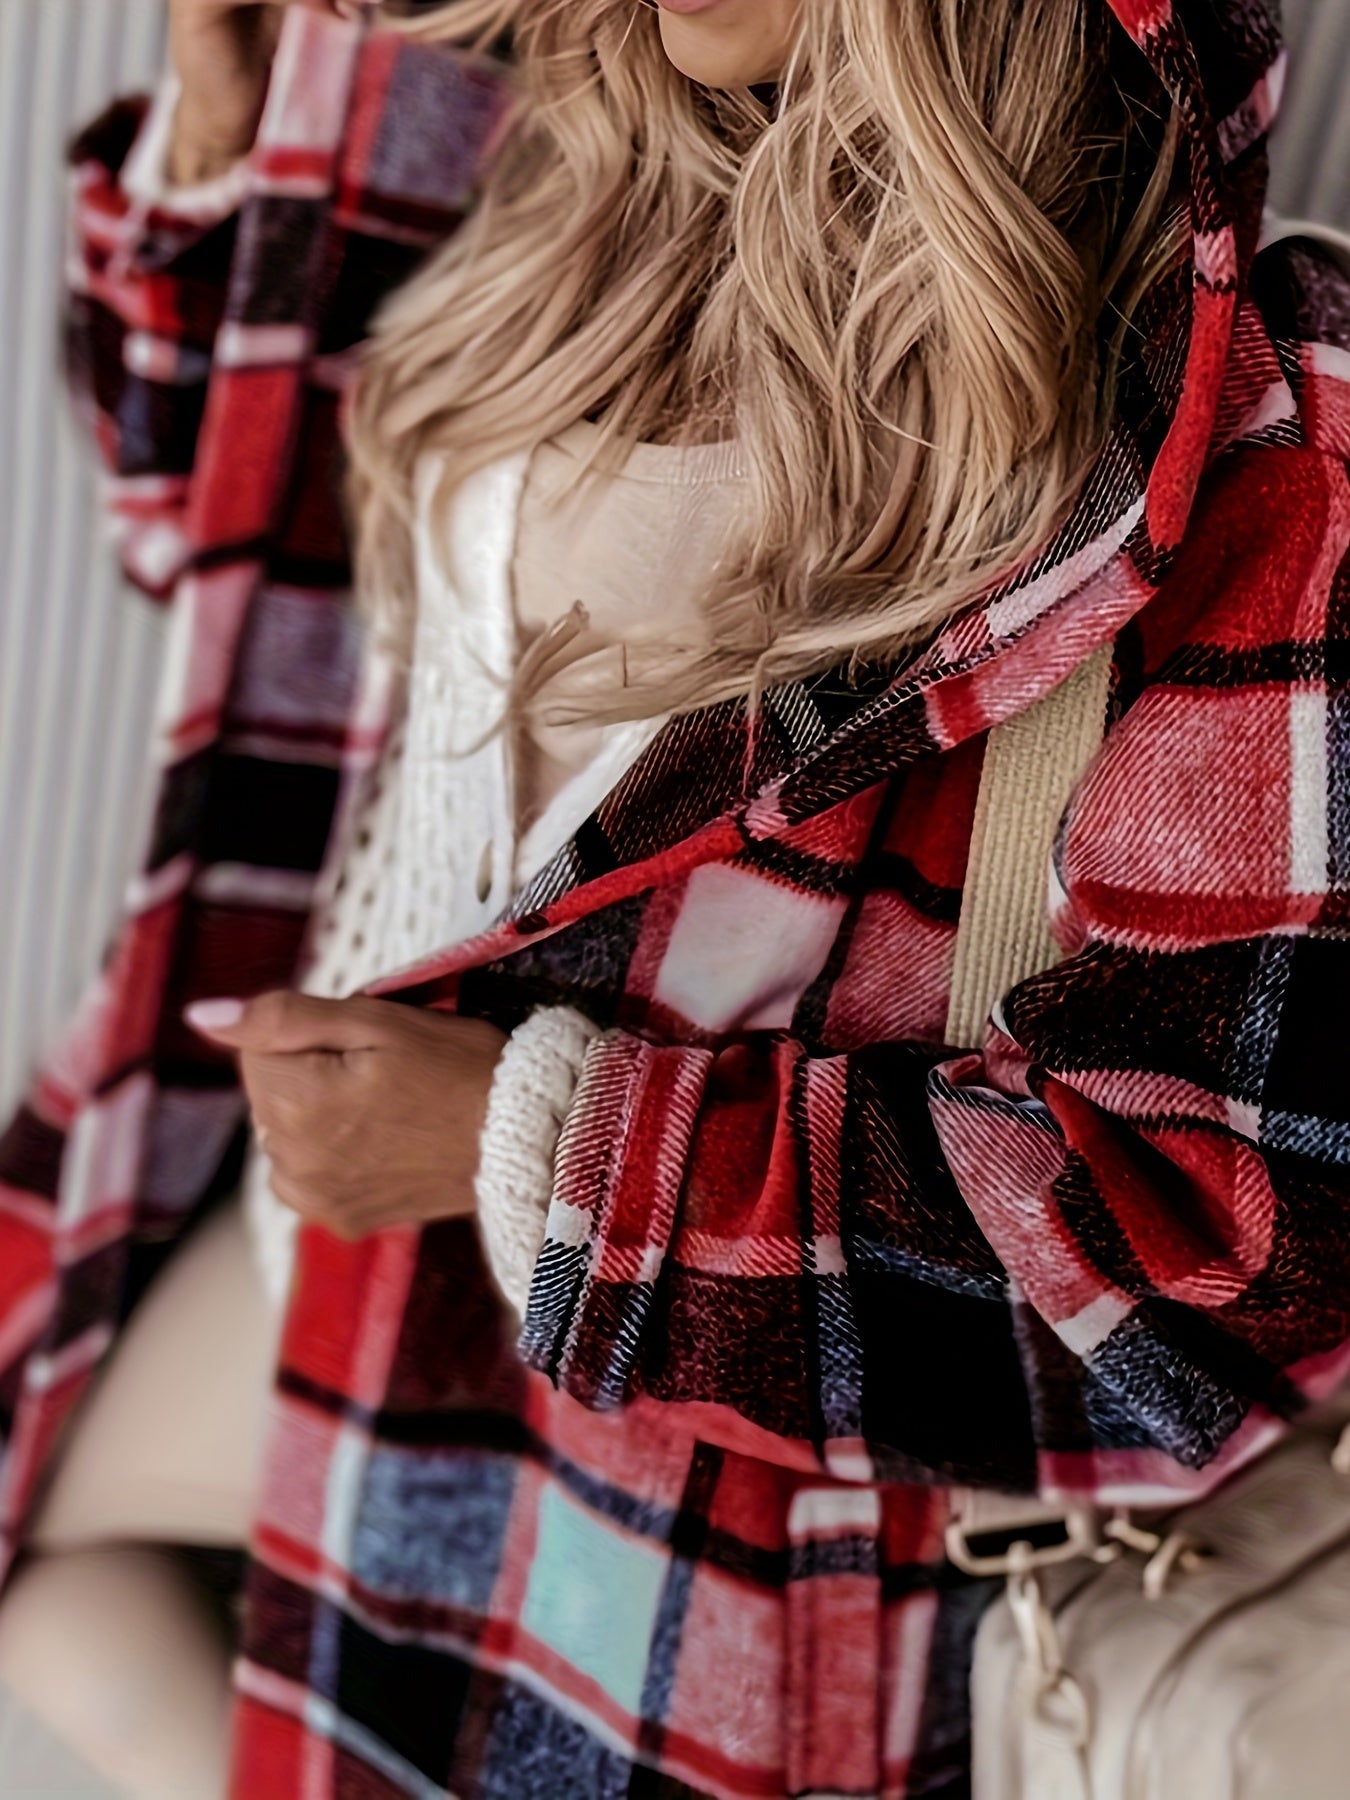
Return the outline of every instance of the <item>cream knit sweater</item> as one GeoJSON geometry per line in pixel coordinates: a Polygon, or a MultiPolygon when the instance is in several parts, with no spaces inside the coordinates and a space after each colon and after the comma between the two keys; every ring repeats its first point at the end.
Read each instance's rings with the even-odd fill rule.
{"type": "MultiPolygon", "coordinates": [[[[548,667],[549,632],[580,606],[585,632],[567,631],[570,686],[621,682],[625,651],[651,635],[700,639],[700,603],[741,512],[746,474],[736,445],[637,446],[617,472],[582,476],[596,429],[582,421],[525,456],[504,459],[461,484],[447,510],[434,505],[436,458],[419,465],[415,536],[418,612],[412,671],[383,760],[346,813],[336,878],[317,919],[303,989],[332,998],[487,927],[519,888],[558,851],[655,735],[660,719],[598,728],[541,722],[528,737],[498,730],[504,692],[525,655],[548,667]]],[[[595,1026],[569,1007],[539,1010],[515,1030],[499,1065],[490,1099],[477,1182],[478,1218],[490,1262],[505,1296],[521,1312],[544,1229],[556,1144],[595,1026]]],[[[190,189],[168,184],[167,153],[180,84],[168,68],[122,172],[123,184],[135,199],[199,218],[222,217],[243,196],[244,163],[190,189]]],[[[244,1174],[244,1200],[266,1287],[278,1304],[287,1292],[297,1218],[271,1194],[267,1160],[255,1141],[244,1174]]],[[[391,670],[371,659],[368,679],[390,682],[391,670]]]]}
{"type": "MultiPolygon", "coordinates": [[[[596,728],[544,724],[516,742],[493,730],[504,685],[521,654],[579,601],[588,616],[581,679],[616,680],[623,648],[651,633],[699,629],[698,603],[736,519],[745,477],[731,446],[638,446],[618,473],[577,482],[592,430],[583,423],[524,458],[489,469],[463,486],[445,518],[432,517],[433,464],[421,470],[417,539],[419,609],[412,670],[396,729],[349,822],[336,885],[316,924],[305,991],[333,997],[486,927],[520,886],[561,848],[659,729],[660,719],[596,728]]],[[[490,1265],[507,1300],[522,1314],[544,1230],[557,1140],[596,1026],[569,1007],[536,1010],[512,1035],[493,1081],[477,1179],[478,1219],[490,1265]]],[[[286,1294],[297,1218],[271,1195],[266,1157],[254,1144],[245,1176],[245,1204],[268,1290],[278,1301],[286,1294]]]]}

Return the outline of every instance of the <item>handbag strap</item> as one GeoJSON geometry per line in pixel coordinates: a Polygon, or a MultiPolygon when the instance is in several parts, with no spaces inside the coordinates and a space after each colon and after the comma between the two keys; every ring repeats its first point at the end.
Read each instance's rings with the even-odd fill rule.
{"type": "MultiPolygon", "coordinates": [[[[1058,961],[1059,952],[1048,923],[1047,871],[1057,828],[1073,787],[1103,736],[1113,647],[1109,642],[1091,655],[1041,701],[992,729],[988,738],[977,799],[963,900],[958,924],[946,1039],[953,1047],[979,1044],[991,1010],[1012,986],[1058,961]]],[[[1099,1541],[1094,1509],[1063,1506],[986,1490],[953,1489],[947,1551],[960,1566],[979,1573],[1007,1572],[1006,1557],[977,1557],[967,1546],[970,1537],[1052,1523],[1065,1525],[1064,1543],[1038,1554],[1037,1561],[1071,1560],[1091,1551],[1099,1541]]]]}
{"type": "MultiPolygon", "coordinates": [[[[1108,642],[1035,705],[997,726],[989,734],[982,768],[956,943],[946,1036],[949,1046],[978,1045],[993,1007],[1012,986],[1058,961],[1059,950],[1049,927],[1047,873],[1057,828],[1074,785],[1103,736],[1113,647],[1108,642]]],[[[946,1547],[954,1562],[974,1573],[1010,1573],[1009,1594],[1029,1675],[1027,1734],[1038,1742],[1039,1800],[1089,1800],[1092,1785],[1086,1756],[1091,1719],[1081,1690],[1062,1665],[1054,1622],[1043,1604],[1032,1565],[1089,1556],[1101,1539],[1086,1509],[1051,1506],[1030,1497],[958,1488],[951,1493],[946,1547]],[[1008,1556],[979,1557],[967,1541],[981,1532],[1017,1530],[1051,1521],[1064,1524],[1063,1544],[1036,1552],[1024,1541],[1008,1556]]]]}
{"type": "Polygon", "coordinates": [[[958,925],[946,1034],[949,1046],[977,1046],[992,1008],[1012,986],[1058,961],[1059,952],[1049,926],[1046,877],[1056,831],[1073,787],[1103,736],[1113,647],[1109,642],[1091,655],[1047,696],[989,732],[977,799],[963,900],[958,925]]]}

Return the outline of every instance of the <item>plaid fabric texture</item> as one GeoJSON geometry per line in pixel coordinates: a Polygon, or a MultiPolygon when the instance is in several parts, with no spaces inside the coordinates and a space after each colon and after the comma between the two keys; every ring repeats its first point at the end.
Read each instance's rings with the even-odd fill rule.
{"type": "MultiPolygon", "coordinates": [[[[958,1794],[965,1789],[969,1644],[988,1592],[943,1562],[942,1531],[952,1482],[1138,1500],[1208,1488],[1350,1369],[1350,1093],[1339,1048],[1350,992],[1350,286],[1310,243],[1254,251],[1280,46],[1263,0],[1112,0],[1179,102],[1193,191],[1193,257],[1150,297],[1110,444],[1055,544],[900,671],[773,692],[751,730],[731,706],[672,723],[499,925],[366,990],[513,1023],[561,999],[602,1023],[563,1135],[548,1233],[517,1344],[462,1223],[386,1232],[353,1247],[307,1226],[288,1305],[236,1678],[234,1794],[587,1800],[958,1794]],[[981,1046],[943,1044],[951,962],[985,735],[1105,643],[1115,644],[1109,729],[1060,826],[1051,895],[1064,960],[1003,998],[981,1046]]],[[[297,12],[289,16],[248,197],[232,219],[138,216],[116,181],[142,109],[116,107],[76,144],[71,370],[105,454],[127,570],[173,611],[157,746],[163,780],[141,874],[91,995],[0,1144],[0,1396],[6,1440],[0,1515],[11,1555],[57,1430],[156,1267],[236,1171],[245,1125],[231,1066],[180,1025],[184,1002],[292,980],[316,884],[341,846],[344,803],[384,730],[363,684],[336,487],[341,399],[370,306],[456,224],[500,113],[496,83],[463,59],[297,12]]]]}

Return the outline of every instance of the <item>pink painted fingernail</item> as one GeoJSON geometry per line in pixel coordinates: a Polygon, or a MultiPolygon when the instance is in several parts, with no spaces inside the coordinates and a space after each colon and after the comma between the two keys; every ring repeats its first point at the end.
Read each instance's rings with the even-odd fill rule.
{"type": "Polygon", "coordinates": [[[228,1029],[239,1022],[244,1012],[244,1002],[234,998],[211,998],[197,1001],[187,1006],[183,1012],[183,1017],[192,1027],[205,1031],[228,1029]]]}

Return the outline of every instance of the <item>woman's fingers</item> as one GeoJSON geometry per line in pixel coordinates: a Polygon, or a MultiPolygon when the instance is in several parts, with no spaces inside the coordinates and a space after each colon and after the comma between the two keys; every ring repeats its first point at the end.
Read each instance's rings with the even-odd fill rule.
{"type": "Polygon", "coordinates": [[[246,1000],[221,998],[195,1002],[183,1011],[186,1021],[203,1035],[236,1050],[257,1055],[290,1055],[316,1051],[347,1052],[378,1047],[387,1034],[382,1028],[393,1003],[360,998],[328,999],[278,988],[246,1000]]]}
{"type": "Polygon", "coordinates": [[[472,1211],[483,1121],[506,1034],[490,1022],[360,995],[335,1000],[278,988],[249,999],[217,998],[185,1007],[185,1018],[195,1029],[238,1055],[240,1078],[271,1167],[272,1190],[284,1204],[347,1238],[388,1226],[424,1223],[472,1211]]]}

